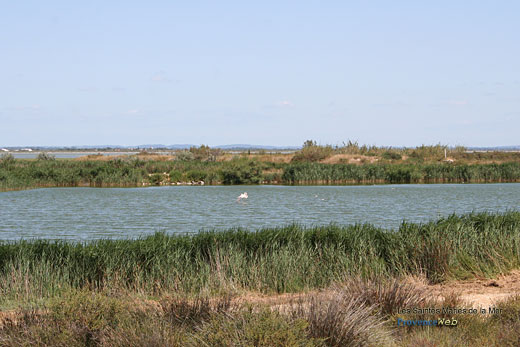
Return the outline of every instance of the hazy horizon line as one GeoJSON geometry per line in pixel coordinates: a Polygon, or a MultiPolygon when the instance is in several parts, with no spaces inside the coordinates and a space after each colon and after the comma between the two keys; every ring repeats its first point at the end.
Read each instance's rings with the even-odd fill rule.
{"type": "MultiPolygon", "coordinates": [[[[269,149],[292,149],[301,148],[303,145],[274,145],[252,144],[233,144],[211,145],[202,143],[198,144],[194,143],[180,143],[178,144],[144,144],[132,145],[110,144],[82,145],[0,145],[0,148],[5,149],[17,149],[28,148],[32,149],[43,148],[48,148],[65,149],[69,148],[82,149],[130,149],[155,148],[180,149],[194,147],[199,147],[205,145],[211,148],[256,148],[260,149],[264,148],[269,149]]],[[[449,148],[463,147],[470,148],[520,148],[520,144],[504,145],[466,145],[460,144],[454,145],[444,144],[439,142],[434,144],[422,144],[409,146],[397,145],[392,145],[356,144],[359,146],[386,148],[416,148],[422,146],[438,146],[436,145],[446,146],[449,148]]],[[[325,146],[340,147],[345,146],[345,143],[341,144],[318,143],[318,145],[325,146]]]]}

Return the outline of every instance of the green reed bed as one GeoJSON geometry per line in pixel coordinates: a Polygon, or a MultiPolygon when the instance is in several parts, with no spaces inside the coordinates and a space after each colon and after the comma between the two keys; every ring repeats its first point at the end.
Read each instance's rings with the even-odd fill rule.
{"type": "Polygon", "coordinates": [[[0,188],[24,188],[54,186],[76,186],[80,185],[101,186],[137,186],[143,179],[145,171],[141,167],[142,163],[125,163],[117,161],[106,162],[98,161],[86,161],[58,160],[46,161],[14,160],[10,162],[0,162],[0,188]]]}
{"type": "Polygon", "coordinates": [[[103,187],[131,187],[147,185],[174,184],[178,182],[196,182],[203,181],[207,184],[258,184],[262,183],[305,184],[360,184],[383,183],[443,183],[482,182],[520,182],[520,164],[515,162],[498,164],[408,163],[349,164],[291,163],[271,163],[243,158],[237,158],[228,162],[188,161],[173,160],[167,161],[147,161],[130,157],[126,159],[116,159],[105,161],[47,160],[0,160],[0,190],[22,189],[40,187],[71,187],[80,186],[103,187]]]}
{"type": "Polygon", "coordinates": [[[511,163],[497,164],[458,164],[446,163],[426,164],[422,163],[404,164],[367,164],[361,165],[349,164],[296,163],[285,166],[282,178],[283,182],[291,184],[326,183],[352,183],[356,184],[369,183],[425,183],[498,182],[520,182],[520,163],[511,163]]]}
{"type": "Polygon", "coordinates": [[[141,186],[145,184],[157,185],[162,184],[174,184],[178,182],[204,181],[208,184],[255,184],[267,181],[281,181],[280,175],[263,174],[264,171],[281,168],[280,164],[262,162],[240,158],[225,162],[181,161],[177,160],[173,161],[143,160],[130,157],[125,159],[115,159],[106,161],[46,160],[32,160],[0,159],[0,190],[19,189],[41,187],[70,187],[81,186],[104,187],[118,186],[122,187],[141,186]]]}
{"type": "Polygon", "coordinates": [[[19,300],[51,296],[69,287],[99,289],[121,288],[144,293],[158,293],[169,291],[188,294],[211,293],[233,290],[251,290],[267,292],[291,292],[324,287],[354,275],[368,277],[381,276],[385,277],[412,274],[424,274],[432,283],[451,278],[466,278],[474,276],[491,276],[520,266],[520,212],[510,212],[502,214],[473,214],[450,217],[424,224],[403,223],[397,231],[382,229],[369,225],[306,227],[295,225],[284,227],[259,230],[255,232],[238,229],[218,232],[210,231],[189,235],[169,235],[161,233],[135,240],[102,240],[83,243],[43,240],[4,242],[0,244],[0,291],[2,300],[19,300]]]}

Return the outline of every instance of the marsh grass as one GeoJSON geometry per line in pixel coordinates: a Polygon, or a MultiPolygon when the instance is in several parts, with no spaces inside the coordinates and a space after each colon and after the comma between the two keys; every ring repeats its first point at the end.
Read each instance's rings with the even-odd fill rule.
{"type": "Polygon", "coordinates": [[[465,164],[406,162],[367,164],[325,164],[313,162],[299,162],[298,157],[293,163],[278,163],[262,161],[245,157],[238,157],[232,160],[220,162],[195,160],[145,160],[130,157],[123,159],[119,158],[103,161],[89,160],[85,161],[67,160],[21,160],[6,156],[0,159],[0,190],[24,189],[42,187],[74,187],[79,186],[102,187],[133,187],[146,185],[173,184],[180,182],[203,181],[207,184],[247,184],[278,183],[289,184],[362,184],[385,183],[443,183],[480,182],[520,182],[520,162],[510,162],[498,164],[465,164]]]}
{"type": "Polygon", "coordinates": [[[326,287],[354,276],[368,278],[410,275],[423,275],[432,283],[453,279],[471,278],[475,276],[490,277],[520,266],[520,212],[509,212],[502,214],[481,213],[458,216],[454,215],[424,224],[403,223],[397,231],[386,230],[369,225],[303,227],[298,225],[249,231],[242,229],[233,229],[226,231],[208,231],[187,235],[171,235],[160,233],[134,240],[101,240],[82,243],[63,241],[39,240],[6,242],[0,243],[0,304],[6,305],[11,301],[29,301],[44,297],[52,297],[69,288],[111,289],[120,288],[142,293],[157,294],[170,291],[189,294],[250,290],[268,293],[284,293],[326,287]]]}
{"type": "Polygon", "coordinates": [[[395,314],[398,308],[413,307],[422,307],[427,303],[433,300],[431,296],[422,289],[415,287],[413,284],[407,283],[395,277],[387,278],[378,277],[369,279],[355,278],[355,277],[348,280],[335,290],[341,292],[346,296],[358,298],[366,305],[375,307],[382,316],[389,316],[395,314]]]}
{"type": "MultiPolygon", "coordinates": [[[[456,328],[415,327],[396,328],[396,320],[398,316],[405,319],[437,319],[439,315],[431,314],[406,316],[393,314],[404,304],[421,304],[421,299],[417,297],[417,289],[394,278],[371,280],[355,279],[287,304],[283,308],[254,302],[238,303],[229,296],[198,296],[192,297],[164,295],[151,301],[137,292],[116,289],[94,290],[89,288],[64,290],[59,295],[27,308],[21,308],[5,316],[0,310],[0,345],[5,346],[254,346],[456,346],[460,345],[489,346],[516,346],[520,340],[520,306],[518,297],[513,297],[497,304],[503,311],[503,315],[462,315],[454,316],[460,322],[456,328]]],[[[457,296],[449,296],[443,301],[436,301],[432,298],[427,299],[426,307],[466,306],[457,296]]]]}
{"type": "Polygon", "coordinates": [[[254,184],[276,180],[281,181],[281,174],[264,176],[261,174],[265,170],[280,169],[282,164],[260,162],[254,159],[240,158],[224,162],[200,161],[183,161],[145,160],[129,157],[124,159],[118,158],[104,161],[90,160],[83,161],[71,160],[23,160],[6,157],[0,160],[0,190],[22,189],[42,187],[74,187],[79,186],[102,187],[130,187],[141,186],[145,183],[157,184],[162,182],[168,184],[184,181],[184,182],[204,180],[208,184],[254,184]]]}
{"type": "Polygon", "coordinates": [[[363,297],[350,295],[345,291],[336,289],[332,292],[325,295],[317,295],[300,302],[291,308],[290,314],[293,319],[302,319],[308,323],[308,327],[309,335],[315,338],[320,338],[324,340],[328,346],[378,346],[389,345],[391,342],[391,335],[390,330],[385,325],[385,321],[383,317],[376,314],[376,305],[367,305],[363,297]]]}
{"type": "Polygon", "coordinates": [[[207,299],[209,298],[163,300],[159,306],[144,305],[130,296],[120,296],[109,293],[84,290],[71,290],[49,301],[43,309],[37,310],[26,309],[21,311],[15,319],[5,320],[0,328],[0,345],[5,346],[28,346],[32,345],[55,346],[314,346],[323,345],[321,340],[312,338],[307,331],[308,324],[300,319],[293,319],[264,307],[258,307],[254,310],[250,307],[230,306],[228,299],[207,299]]]}
{"type": "Polygon", "coordinates": [[[358,165],[354,164],[293,163],[284,167],[284,172],[282,176],[283,182],[293,184],[307,184],[311,183],[328,184],[347,183],[356,184],[379,183],[455,183],[516,182],[520,181],[520,163],[513,162],[497,164],[459,164],[437,163],[399,163],[391,164],[387,163],[358,165]]]}
{"type": "MultiPolygon", "coordinates": [[[[419,289],[399,280],[408,275],[421,275],[431,282],[475,277],[491,277],[520,266],[520,212],[509,212],[500,214],[481,213],[458,216],[454,215],[424,224],[402,223],[398,230],[387,230],[368,225],[305,227],[297,225],[253,231],[234,229],[222,232],[208,231],[186,235],[169,235],[160,233],[134,240],[101,240],[82,243],[77,242],[42,240],[24,240],[0,243],[0,306],[17,312],[12,318],[0,319],[0,346],[54,345],[59,346],[237,346],[390,346],[517,345],[520,340],[520,300],[516,296],[497,305],[503,310],[501,316],[459,315],[457,328],[409,327],[396,329],[397,314],[396,309],[404,307],[462,307],[466,306],[455,294],[438,303],[419,289]],[[303,292],[312,289],[325,289],[279,309],[254,302],[239,303],[232,298],[248,290],[269,293],[303,292]]],[[[407,317],[417,319],[439,318],[426,314],[407,317]]]]}

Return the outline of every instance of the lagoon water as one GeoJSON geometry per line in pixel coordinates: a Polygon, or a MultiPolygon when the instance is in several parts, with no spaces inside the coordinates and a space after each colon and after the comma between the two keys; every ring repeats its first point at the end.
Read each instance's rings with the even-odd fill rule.
{"type": "Polygon", "coordinates": [[[454,213],[460,214],[475,211],[492,211],[520,210],[520,183],[507,184],[448,184],[412,185],[336,186],[179,186],[136,188],[50,188],[10,192],[0,192],[0,240],[8,240],[40,238],[79,240],[106,238],[134,238],[160,231],[171,233],[195,232],[202,230],[238,227],[253,229],[278,226],[296,223],[307,225],[369,223],[387,228],[397,228],[403,219],[413,222],[424,222],[454,213]],[[237,203],[236,197],[246,190],[250,197],[243,203],[237,203]]]}
{"type": "MultiPolygon", "coordinates": [[[[66,151],[62,152],[44,152],[53,156],[57,159],[70,159],[77,158],[90,155],[94,155],[101,154],[105,156],[116,156],[131,155],[138,154],[138,152],[105,152],[107,151],[101,152],[73,152],[66,151]]],[[[36,159],[41,152],[34,151],[32,152],[10,152],[14,158],[19,159],[36,159]]]]}

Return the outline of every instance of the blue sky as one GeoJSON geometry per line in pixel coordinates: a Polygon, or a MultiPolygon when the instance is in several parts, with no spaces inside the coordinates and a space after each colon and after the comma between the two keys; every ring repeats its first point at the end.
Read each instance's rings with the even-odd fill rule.
{"type": "Polygon", "coordinates": [[[153,1],[77,1],[3,1],[0,21],[0,145],[72,145],[160,143],[298,145],[308,138],[323,144],[338,144],[349,139],[365,144],[408,146],[437,143],[474,146],[519,145],[520,113],[520,3],[516,1],[379,1],[268,1],[257,2],[153,1]]]}

